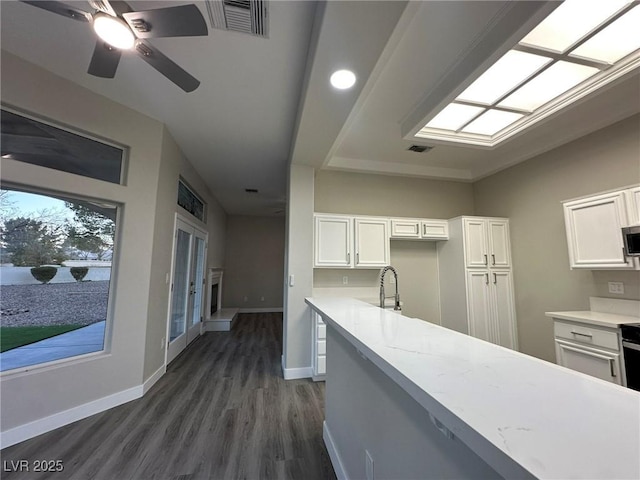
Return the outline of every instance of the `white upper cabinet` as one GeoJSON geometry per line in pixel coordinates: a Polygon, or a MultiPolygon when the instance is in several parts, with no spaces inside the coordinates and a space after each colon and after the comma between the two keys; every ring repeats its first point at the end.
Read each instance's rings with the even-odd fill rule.
{"type": "Polygon", "coordinates": [[[444,240],[448,239],[448,220],[426,219],[395,218],[390,220],[391,226],[391,239],[444,240]]]}
{"type": "Polygon", "coordinates": [[[315,214],[314,268],[378,268],[390,264],[389,229],[389,221],[385,218],[363,217],[354,217],[342,215],[315,214]]]}
{"type": "Polygon", "coordinates": [[[335,216],[315,215],[315,229],[314,266],[320,267],[348,268],[353,266],[353,260],[351,255],[353,239],[352,240],[353,222],[352,218],[344,216],[335,216]]]}
{"type": "Polygon", "coordinates": [[[592,196],[563,203],[570,265],[572,269],[638,269],[638,261],[624,255],[621,228],[631,223],[627,205],[633,197],[633,193],[626,189],[592,196]]]}
{"type": "Polygon", "coordinates": [[[464,218],[465,252],[466,266],[470,268],[475,267],[499,267],[510,268],[510,252],[508,220],[504,219],[468,218],[464,218]]]}
{"type": "Polygon", "coordinates": [[[389,223],[387,219],[377,218],[364,218],[355,217],[355,267],[384,267],[390,263],[389,228],[389,223]]]}
{"type": "Polygon", "coordinates": [[[624,226],[635,225],[640,225],[640,186],[638,186],[633,188],[629,189],[625,192],[627,197],[629,219],[628,220],[629,225],[624,226]]]}

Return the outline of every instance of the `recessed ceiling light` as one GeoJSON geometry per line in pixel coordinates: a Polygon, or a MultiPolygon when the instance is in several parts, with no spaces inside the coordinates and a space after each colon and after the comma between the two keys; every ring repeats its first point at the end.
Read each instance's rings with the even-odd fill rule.
{"type": "Polygon", "coordinates": [[[330,80],[331,85],[335,88],[340,89],[349,89],[355,84],[356,80],[356,76],[352,71],[348,70],[338,70],[331,75],[330,80]]]}
{"type": "Polygon", "coordinates": [[[134,35],[127,23],[120,19],[104,13],[98,13],[93,18],[93,27],[97,35],[108,44],[119,49],[129,49],[133,47],[135,39],[134,35]]]}

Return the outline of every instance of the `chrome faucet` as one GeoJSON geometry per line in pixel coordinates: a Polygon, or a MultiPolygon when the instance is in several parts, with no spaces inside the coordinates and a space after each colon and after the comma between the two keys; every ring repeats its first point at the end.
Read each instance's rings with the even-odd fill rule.
{"type": "Polygon", "coordinates": [[[394,311],[398,311],[401,310],[400,303],[400,299],[398,291],[398,276],[395,268],[389,265],[382,268],[380,272],[380,308],[385,308],[384,278],[387,271],[391,270],[394,275],[395,279],[395,284],[396,288],[395,297],[394,311]]]}

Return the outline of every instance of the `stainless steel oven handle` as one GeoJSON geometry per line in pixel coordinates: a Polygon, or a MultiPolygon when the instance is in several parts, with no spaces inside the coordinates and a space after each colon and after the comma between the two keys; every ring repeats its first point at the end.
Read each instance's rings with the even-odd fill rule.
{"type": "Polygon", "coordinates": [[[640,345],[623,340],[622,343],[623,348],[626,348],[637,351],[640,351],[640,345]]]}

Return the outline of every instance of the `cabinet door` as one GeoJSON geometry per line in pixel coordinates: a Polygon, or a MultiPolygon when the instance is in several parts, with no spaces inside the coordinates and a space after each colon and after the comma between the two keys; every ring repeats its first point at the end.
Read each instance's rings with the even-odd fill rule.
{"type": "Polygon", "coordinates": [[[557,363],[568,368],[620,385],[622,384],[620,368],[620,355],[602,350],[595,349],[584,347],[580,345],[558,339],[555,339],[556,347],[557,363]]]}
{"type": "Polygon", "coordinates": [[[351,256],[352,234],[352,219],[348,217],[315,216],[315,238],[314,267],[350,267],[353,265],[351,256]]]}
{"type": "Polygon", "coordinates": [[[640,186],[629,189],[626,192],[628,204],[628,215],[629,213],[628,225],[640,225],[640,186]]]}
{"type": "Polygon", "coordinates": [[[515,314],[512,274],[510,270],[493,270],[490,274],[491,290],[492,296],[491,300],[493,329],[497,336],[492,340],[497,344],[517,351],[516,319],[515,314]]]}
{"type": "Polygon", "coordinates": [[[355,218],[355,238],[356,242],[355,257],[355,267],[366,267],[376,268],[385,266],[390,263],[389,228],[389,224],[387,219],[362,218],[355,218]]]}
{"type": "Polygon", "coordinates": [[[510,250],[509,231],[509,225],[507,220],[488,220],[488,240],[489,246],[488,250],[489,256],[489,264],[493,267],[511,267],[510,257],[511,258],[510,250]]]}
{"type": "Polygon", "coordinates": [[[626,258],[623,252],[623,242],[621,232],[622,226],[628,223],[625,199],[623,191],[595,196],[585,199],[564,203],[564,209],[566,230],[570,262],[571,268],[606,269],[634,268],[633,258],[626,258]]]}
{"type": "Polygon", "coordinates": [[[420,224],[420,220],[415,219],[391,219],[391,238],[397,238],[418,239],[421,237],[420,224]]]}
{"type": "Polygon", "coordinates": [[[489,286],[489,270],[468,270],[467,273],[468,306],[469,335],[474,337],[493,342],[495,335],[491,323],[491,316],[489,286]]]}
{"type": "Polygon", "coordinates": [[[478,219],[464,218],[464,237],[465,251],[466,267],[488,267],[487,238],[487,222],[483,219],[478,219]]]}
{"type": "Polygon", "coordinates": [[[422,239],[445,240],[449,238],[448,227],[448,221],[444,220],[423,220],[420,222],[421,226],[420,232],[422,239]]]}

